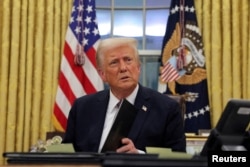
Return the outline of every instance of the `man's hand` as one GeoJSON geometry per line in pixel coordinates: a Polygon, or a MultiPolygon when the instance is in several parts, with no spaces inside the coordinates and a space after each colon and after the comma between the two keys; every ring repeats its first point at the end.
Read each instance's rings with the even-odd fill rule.
{"type": "Polygon", "coordinates": [[[135,147],[133,141],[128,138],[123,138],[121,141],[123,145],[124,146],[122,146],[115,151],[118,153],[139,153],[138,151],[135,147]]]}

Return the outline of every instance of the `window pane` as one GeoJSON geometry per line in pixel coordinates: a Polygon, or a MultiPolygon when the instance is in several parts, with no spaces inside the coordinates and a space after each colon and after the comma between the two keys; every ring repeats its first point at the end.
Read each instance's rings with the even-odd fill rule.
{"type": "Polygon", "coordinates": [[[99,9],[98,11],[97,9],[96,15],[97,13],[97,17],[99,32],[102,38],[106,38],[110,36],[111,32],[111,14],[110,10],[103,10],[99,9]]]}
{"type": "Polygon", "coordinates": [[[165,34],[166,26],[169,13],[170,12],[166,9],[159,9],[155,10],[155,9],[153,10],[147,10],[146,13],[146,33],[145,31],[146,37],[146,49],[161,49],[162,41],[163,37],[165,34]]]}
{"type": "Polygon", "coordinates": [[[153,89],[157,90],[158,86],[159,67],[158,56],[141,56],[142,68],[141,67],[140,83],[143,85],[153,89]]]}
{"type": "Polygon", "coordinates": [[[114,13],[114,18],[113,35],[116,36],[133,37],[137,38],[137,39],[139,43],[139,48],[137,49],[141,49],[143,33],[143,26],[142,11],[140,10],[115,10],[114,13]]]}
{"type": "Polygon", "coordinates": [[[143,0],[114,0],[114,3],[115,7],[142,7],[143,5],[143,0]]]}
{"type": "Polygon", "coordinates": [[[96,7],[111,7],[111,0],[96,0],[96,7]]]}
{"type": "Polygon", "coordinates": [[[142,11],[136,10],[115,10],[114,15],[114,35],[124,36],[141,37],[143,34],[143,26],[142,11]]]}
{"type": "Polygon", "coordinates": [[[146,0],[146,6],[149,7],[170,7],[171,0],[146,0]]]}

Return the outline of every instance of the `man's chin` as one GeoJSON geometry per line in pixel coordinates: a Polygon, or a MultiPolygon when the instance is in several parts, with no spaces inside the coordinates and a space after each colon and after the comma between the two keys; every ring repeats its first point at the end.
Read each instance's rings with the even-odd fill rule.
{"type": "Polygon", "coordinates": [[[137,86],[136,85],[135,83],[127,82],[121,82],[119,85],[119,87],[125,90],[128,89],[133,89],[137,86]]]}

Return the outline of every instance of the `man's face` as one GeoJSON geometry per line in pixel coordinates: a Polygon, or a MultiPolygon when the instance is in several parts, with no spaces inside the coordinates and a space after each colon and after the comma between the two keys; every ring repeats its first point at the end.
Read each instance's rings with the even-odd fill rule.
{"type": "Polygon", "coordinates": [[[135,53],[133,49],[127,46],[121,46],[114,49],[107,50],[104,54],[103,60],[103,64],[99,72],[104,82],[107,82],[110,86],[112,91],[133,91],[137,84],[139,80],[140,70],[140,64],[138,59],[136,58],[135,53]]]}

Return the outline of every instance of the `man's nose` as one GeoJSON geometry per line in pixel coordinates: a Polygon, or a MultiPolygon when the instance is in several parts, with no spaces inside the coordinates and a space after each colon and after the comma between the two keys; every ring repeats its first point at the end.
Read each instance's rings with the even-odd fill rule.
{"type": "Polygon", "coordinates": [[[122,71],[126,71],[127,69],[127,65],[125,61],[123,60],[121,60],[120,63],[120,70],[122,71]]]}

